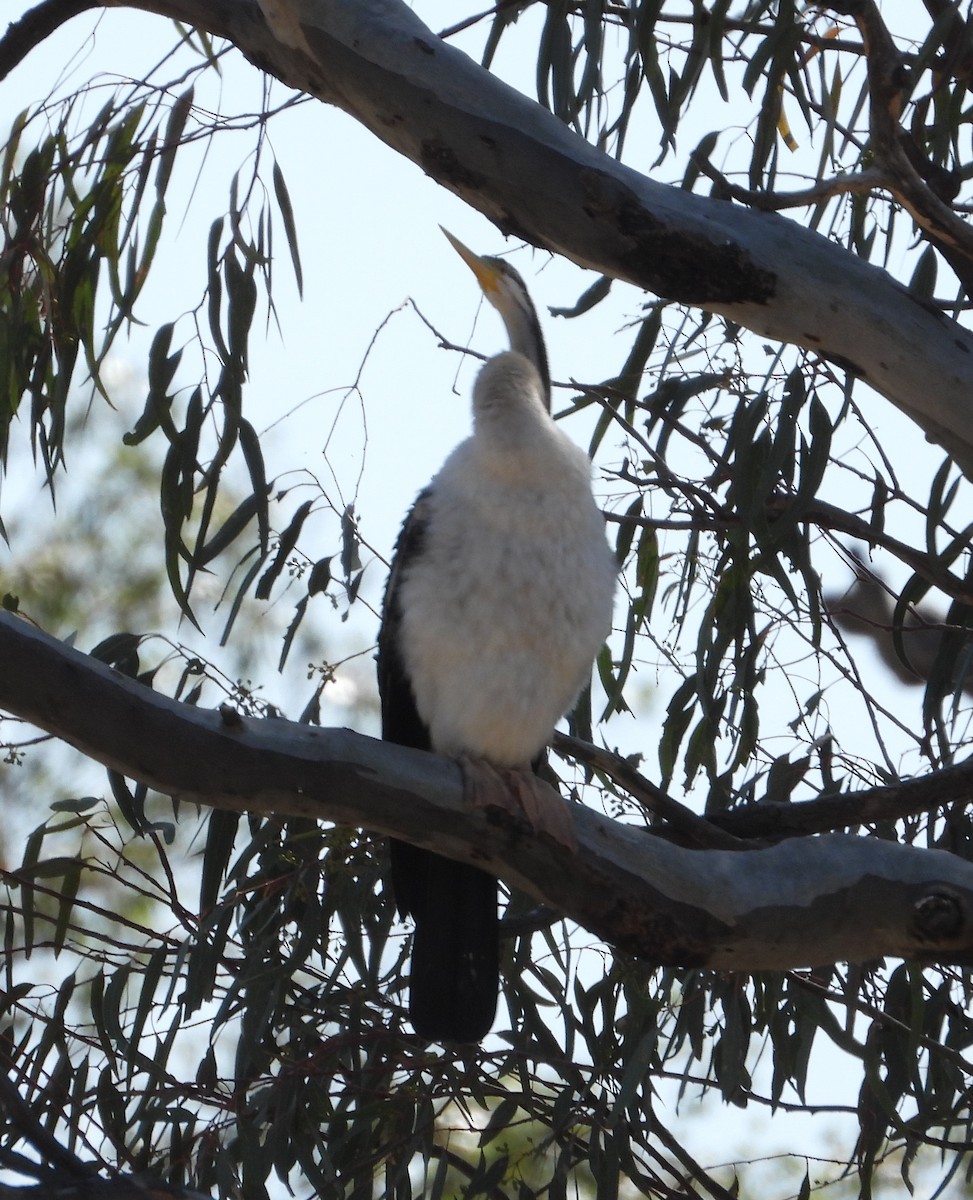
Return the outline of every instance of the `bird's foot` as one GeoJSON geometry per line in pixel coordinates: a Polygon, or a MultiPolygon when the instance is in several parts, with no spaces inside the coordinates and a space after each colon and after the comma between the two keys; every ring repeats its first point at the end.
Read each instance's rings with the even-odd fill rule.
{"type": "Polygon", "coordinates": [[[499,768],[481,758],[464,757],[460,761],[464,776],[465,794],[470,807],[497,809],[520,822],[525,821],[534,833],[543,834],[570,851],[578,848],[569,806],[553,788],[537,776],[530,767],[499,768]]]}

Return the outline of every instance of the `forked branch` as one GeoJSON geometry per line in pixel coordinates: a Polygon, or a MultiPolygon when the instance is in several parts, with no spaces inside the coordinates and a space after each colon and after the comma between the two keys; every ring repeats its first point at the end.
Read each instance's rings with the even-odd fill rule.
{"type": "Polygon", "coordinates": [[[205,711],[169,699],[41,633],[19,617],[0,612],[0,706],[72,744],[88,756],[163,793],[205,806],[268,815],[296,815],[365,827],[486,868],[625,951],[659,963],[745,970],[791,967],[842,960],[860,961],[884,955],[973,962],[973,865],[951,854],[873,839],[836,834],[744,849],[688,849],[580,806],[571,806],[577,850],[535,833],[528,823],[511,817],[510,808],[469,807],[458,765],[433,755],[387,744],[346,730],[311,728],[276,719],[253,720],[229,711],[205,711]]]}

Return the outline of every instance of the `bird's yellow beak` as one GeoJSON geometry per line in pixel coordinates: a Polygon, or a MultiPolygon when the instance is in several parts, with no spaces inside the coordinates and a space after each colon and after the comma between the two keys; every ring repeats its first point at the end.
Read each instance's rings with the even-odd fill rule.
{"type": "Polygon", "coordinates": [[[478,256],[447,230],[440,225],[442,231],[457,252],[474,273],[484,294],[490,299],[499,291],[501,275],[495,266],[485,258],[478,256]]]}

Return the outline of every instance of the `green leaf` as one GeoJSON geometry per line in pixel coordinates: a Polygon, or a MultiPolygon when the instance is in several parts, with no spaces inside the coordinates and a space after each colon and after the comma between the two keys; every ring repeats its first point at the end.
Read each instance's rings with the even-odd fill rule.
{"type": "Polygon", "coordinates": [[[518,1097],[506,1097],[500,1101],[492,1111],[488,1120],[481,1132],[478,1141],[478,1146],[482,1149],[487,1147],[499,1136],[506,1133],[520,1107],[520,1101],[518,1097]]]}
{"type": "Polygon", "coordinates": [[[223,883],[232,853],[241,815],[227,810],[213,809],[209,815],[202,867],[199,902],[201,911],[205,913],[217,907],[223,883]]]}
{"type": "Polygon", "coordinates": [[[78,798],[66,798],[61,800],[53,801],[50,806],[53,811],[60,812],[83,813],[103,803],[103,798],[94,796],[85,796],[78,798]]]}
{"type": "Polygon", "coordinates": [[[911,292],[925,300],[931,300],[935,293],[938,271],[938,254],[932,245],[926,247],[919,259],[908,285],[911,292]]]}
{"type": "Polygon", "coordinates": [[[145,408],[130,433],[124,435],[123,440],[126,445],[137,445],[162,425],[171,443],[177,436],[170,415],[173,398],[170,388],[182,356],[182,350],[169,354],[174,327],[172,323],[165,323],[157,330],[150,348],[148,364],[148,376],[149,390],[145,408]]]}
{"type": "Polygon", "coordinates": [[[255,594],[258,599],[268,600],[273,586],[287,563],[295,547],[303,525],[313,506],[313,501],[309,500],[302,503],[279,538],[277,552],[273,561],[259,581],[255,594]]]}
{"type": "MultiPolygon", "coordinates": [[[[266,511],[267,495],[259,496],[255,493],[241,502],[222,524],[219,529],[194,556],[194,563],[197,568],[204,568],[231,546],[236,539],[248,528],[257,517],[262,507],[266,511]]],[[[265,553],[261,546],[260,551],[265,553]]]]}
{"type": "Polygon", "coordinates": [[[303,297],[303,275],[298,244],[297,231],[292,204],[279,163],[275,160],[273,167],[273,178],[275,193],[284,222],[286,236],[299,294],[303,297]]]}
{"type": "Polygon", "coordinates": [[[360,568],[361,564],[359,553],[359,540],[353,505],[348,505],[343,511],[341,521],[341,536],[342,540],[341,559],[342,570],[346,581],[350,580],[352,572],[360,568]]]}
{"type": "Polygon", "coordinates": [[[303,620],[310,596],[306,595],[295,604],[294,615],[288,626],[283,639],[281,654],[278,663],[278,670],[282,671],[290,652],[294,638],[303,620]]]}
{"type": "Polygon", "coordinates": [[[260,552],[266,553],[269,545],[269,518],[267,499],[270,489],[266,476],[263,455],[258,436],[249,421],[241,418],[238,431],[240,443],[252,487],[259,533],[260,552]]]}
{"type": "Polygon", "coordinates": [[[181,145],[186,124],[193,105],[194,89],[191,85],[177,99],[171,109],[163,140],[163,148],[160,154],[155,184],[157,194],[160,199],[165,195],[169,184],[176,154],[181,145]]]}
{"type": "Polygon", "coordinates": [[[82,860],[74,858],[67,860],[65,874],[61,878],[61,889],[58,898],[58,915],[54,927],[54,957],[58,956],[64,947],[68,927],[71,923],[71,914],[78,896],[78,889],[82,880],[82,860]]]}
{"type": "Polygon", "coordinates": [[[141,635],[123,632],[108,636],[90,651],[90,656],[132,677],[138,674],[140,666],[138,649],[143,639],[141,635]]]}
{"type": "Polygon", "coordinates": [[[549,309],[551,315],[568,318],[574,318],[589,312],[609,295],[613,281],[611,277],[603,275],[585,290],[576,302],[571,307],[553,307],[549,309]]]}
{"type": "Polygon", "coordinates": [[[321,559],[314,563],[308,577],[307,591],[309,596],[326,592],[330,584],[332,577],[331,565],[334,555],[321,559]]]}

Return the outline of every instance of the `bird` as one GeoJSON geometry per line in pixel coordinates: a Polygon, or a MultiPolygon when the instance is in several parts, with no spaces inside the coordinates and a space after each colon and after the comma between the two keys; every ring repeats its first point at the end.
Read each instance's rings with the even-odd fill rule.
{"type": "MultiPolygon", "coordinates": [[[[477,255],[443,229],[503,321],[511,348],[487,360],[473,384],[473,433],[454,449],[407,515],[394,549],[383,605],[377,656],[383,739],[503,772],[535,771],[558,721],[573,707],[610,632],[618,569],[593,492],[591,460],[552,420],[549,363],[537,314],[520,273],[502,259],[477,255]]],[[[395,839],[390,842],[392,892],[399,912],[414,922],[409,983],[409,1015],[414,1032],[427,1042],[479,1043],[493,1027],[498,999],[500,954],[497,879],[489,872],[395,839]]]]}

